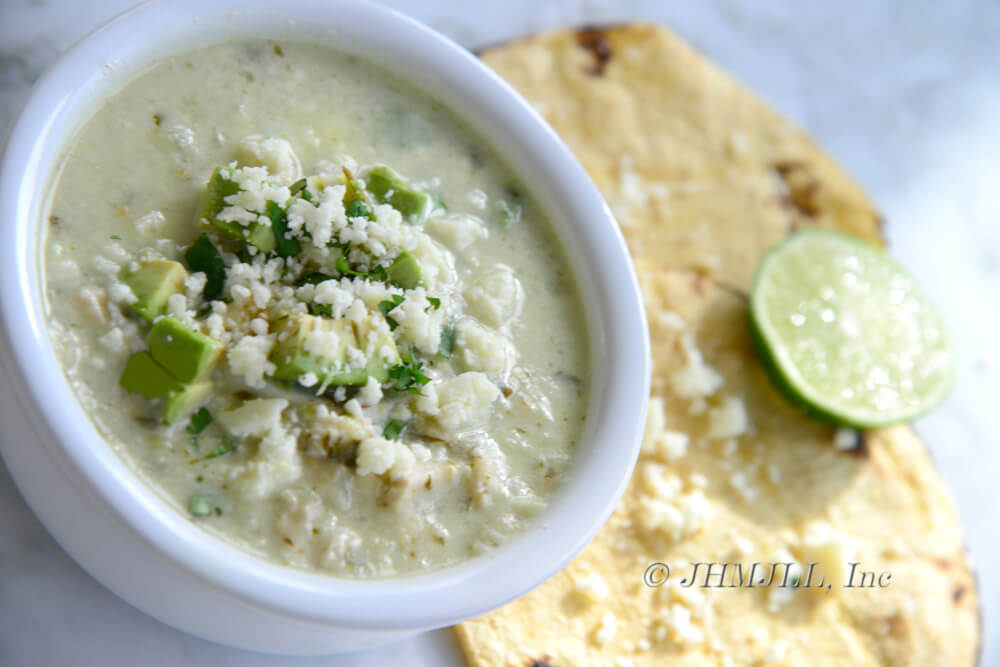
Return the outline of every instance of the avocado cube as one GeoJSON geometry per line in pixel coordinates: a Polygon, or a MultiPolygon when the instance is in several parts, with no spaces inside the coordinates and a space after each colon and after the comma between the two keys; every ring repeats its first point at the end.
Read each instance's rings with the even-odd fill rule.
{"type": "Polygon", "coordinates": [[[389,369],[402,362],[395,341],[384,322],[385,317],[380,313],[372,313],[367,319],[354,325],[358,346],[363,352],[368,361],[364,371],[366,376],[359,381],[341,384],[363,384],[367,382],[367,376],[374,377],[378,382],[383,383],[389,381],[389,369]]]}
{"type": "Polygon", "coordinates": [[[120,385],[130,392],[137,393],[150,400],[169,396],[183,391],[184,385],[153,360],[152,356],[147,352],[140,352],[130,358],[120,378],[120,385]]]}
{"type": "Polygon", "coordinates": [[[187,383],[200,381],[210,373],[220,358],[224,346],[219,342],[196,331],[172,317],[161,317],[154,324],[146,339],[152,359],[180,381],[187,383]]]}
{"type": "Polygon", "coordinates": [[[163,417],[166,423],[170,424],[191,414],[206,401],[213,388],[213,383],[207,380],[200,382],[184,385],[180,391],[173,392],[164,398],[163,409],[163,417]]]}
{"type": "Polygon", "coordinates": [[[412,254],[407,251],[403,251],[387,269],[388,278],[391,283],[403,289],[414,289],[422,283],[422,273],[420,265],[416,258],[412,254]]]}
{"type": "Polygon", "coordinates": [[[349,348],[356,347],[356,338],[350,320],[343,319],[337,320],[305,314],[301,314],[286,319],[277,332],[278,343],[270,356],[270,361],[275,364],[276,370],[272,377],[278,381],[297,382],[300,376],[309,373],[315,374],[321,383],[326,381],[330,375],[345,364],[349,348]],[[328,343],[328,348],[321,351],[305,349],[317,338],[325,339],[328,343]]]}
{"type": "Polygon", "coordinates": [[[265,253],[271,252],[276,246],[275,236],[270,226],[253,223],[246,227],[234,221],[219,220],[217,216],[227,205],[224,198],[240,192],[239,184],[231,180],[232,170],[227,166],[216,166],[206,186],[205,194],[198,212],[198,220],[203,224],[211,227],[224,236],[230,239],[247,242],[265,253]]]}
{"type": "Polygon", "coordinates": [[[388,203],[401,213],[405,219],[412,220],[421,218],[427,210],[431,200],[427,193],[405,182],[403,178],[392,169],[384,165],[379,165],[372,168],[367,177],[367,189],[382,203],[388,203]]]}
{"type": "Polygon", "coordinates": [[[123,280],[131,289],[138,300],[128,307],[134,312],[150,322],[164,312],[169,297],[184,290],[184,282],[187,272],[179,262],[164,260],[154,260],[143,264],[135,271],[124,276],[123,280]]]}

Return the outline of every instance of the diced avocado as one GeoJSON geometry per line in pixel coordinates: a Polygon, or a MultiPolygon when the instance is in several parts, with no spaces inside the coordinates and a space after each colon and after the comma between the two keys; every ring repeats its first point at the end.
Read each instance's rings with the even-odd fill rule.
{"type": "Polygon", "coordinates": [[[146,339],[152,358],[176,378],[186,383],[199,381],[209,374],[219,360],[224,346],[219,342],[193,330],[173,317],[162,317],[156,321],[146,339]]]}
{"type": "Polygon", "coordinates": [[[246,227],[234,221],[224,221],[216,218],[226,206],[225,198],[240,191],[239,185],[230,179],[232,170],[226,166],[216,166],[206,186],[205,195],[198,213],[198,221],[212,227],[224,236],[231,239],[245,241],[265,253],[272,251],[276,244],[275,236],[270,226],[253,223],[246,227]]]}
{"type": "Polygon", "coordinates": [[[163,407],[163,416],[166,423],[170,424],[191,414],[206,401],[213,388],[213,383],[208,380],[185,385],[180,391],[174,392],[165,397],[163,407]]]}
{"type": "Polygon", "coordinates": [[[135,271],[124,276],[123,280],[131,289],[137,299],[129,308],[149,322],[162,314],[166,307],[168,298],[184,289],[184,282],[187,272],[179,262],[164,260],[154,260],[143,264],[135,271]]]}
{"type": "MultiPolygon", "coordinates": [[[[359,347],[365,355],[368,361],[365,370],[365,375],[373,377],[381,383],[387,382],[389,378],[389,369],[402,362],[394,339],[384,323],[384,316],[380,313],[372,313],[367,319],[359,323],[355,323],[355,332],[359,347]]],[[[356,384],[364,384],[367,380],[366,377],[356,384]]]]}
{"type": "Polygon", "coordinates": [[[130,392],[137,393],[150,400],[169,396],[183,391],[184,385],[161,366],[155,362],[149,352],[141,352],[132,356],[128,362],[120,378],[120,385],[130,392]]]}
{"type": "Polygon", "coordinates": [[[403,251],[387,269],[387,274],[390,282],[395,285],[403,289],[413,289],[421,284],[422,280],[422,272],[418,261],[412,254],[407,251],[403,251]]]}
{"type": "Polygon", "coordinates": [[[380,202],[389,204],[399,211],[407,220],[421,217],[429,207],[431,197],[425,192],[406,183],[400,175],[390,168],[384,165],[379,165],[372,168],[367,177],[367,188],[380,202]]]}
{"type": "Polygon", "coordinates": [[[373,313],[360,324],[345,318],[337,320],[306,315],[298,315],[288,319],[278,332],[279,343],[270,356],[270,361],[276,365],[272,379],[296,383],[303,374],[314,373],[320,384],[331,386],[359,386],[365,384],[370,375],[380,382],[387,381],[389,368],[399,363],[399,357],[394,340],[380,313],[373,313]],[[329,353],[317,354],[315,350],[305,351],[306,341],[317,332],[332,334],[329,353]],[[341,370],[347,365],[348,351],[353,348],[360,349],[367,360],[364,367],[341,370]]]}
{"type": "Polygon", "coordinates": [[[272,378],[283,381],[296,382],[303,374],[314,373],[321,383],[326,381],[332,370],[346,363],[348,351],[351,347],[356,347],[356,339],[351,321],[344,319],[337,320],[305,314],[300,314],[285,320],[277,334],[279,342],[270,355],[270,361],[277,366],[272,378]],[[325,333],[330,342],[329,349],[320,354],[305,349],[307,341],[318,333],[325,333]]]}
{"type": "Polygon", "coordinates": [[[130,358],[120,378],[120,384],[127,390],[141,395],[148,400],[163,399],[163,417],[168,424],[188,415],[203,403],[212,390],[212,383],[208,381],[186,384],[177,379],[155,361],[149,352],[140,352],[130,358]]]}

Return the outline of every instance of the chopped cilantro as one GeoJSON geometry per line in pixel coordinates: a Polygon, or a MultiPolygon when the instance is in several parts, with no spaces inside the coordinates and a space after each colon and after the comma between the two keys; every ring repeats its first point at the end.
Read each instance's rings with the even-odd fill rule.
{"type": "Polygon", "coordinates": [[[115,240],[122,240],[122,237],[116,234],[114,234],[110,236],[110,239],[115,240]]]}
{"type": "Polygon", "coordinates": [[[370,280],[383,282],[389,277],[384,266],[376,266],[367,272],[359,271],[352,269],[348,263],[346,258],[350,248],[348,244],[342,248],[342,251],[336,262],[336,268],[339,273],[345,275],[352,275],[370,279],[370,280]]]}
{"type": "Polygon", "coordinates": [[[204,298],[210,301],[216,299],[222,292],[225,283],[226,275],[225,265],[219,252],[206,235],[203,235],[186,251],[184,257],[189,269],[193,272],[203,272],[206,276],[206,282],[202,293],[204,298]]]}
{"type": "Polygon", "coordinates": [[[441,299],[434,297],[427,297],[427,301],[429,302],[432,309],[437,310],[441,307],[441,299]]]}
{"type": "Polygon", "coordinates": [[[382,314],[386,315],[401,304],[404,302],[404,296],[396,294],[398,295],[392,295],[391,300],[385,300],[379,303],[378,307],[382,314]]]}
{"type": "Polygon", "coordinates": [[[218,457],[228,453],[234,451],[235,447],[233,443],[227,438],[223,438],[223,440],[204,457],[209,459],[218,457]]]}
{"type": "Polygon", "coordinates": [[[398,391],[406,391],[413,394],[420,395],[420,387],[428,383],[431,379],[422,373],[423,366],[423,362],[416,362],[412,349],[408,353],[408,360],[406,359],[401,363],[389,369],[389,376],[396,381],[393,388],[398,391]]]}
{"type": "Polygon", "coordinates": [[[391,300],[384,300],[378,304],[378,308],[385,318],[392,332],[399,326],[398,321],[391,317],[389,314],[392,310],[404,302],[404,296],[396,294],[392,296],[391,300]]]}
{"type": "Polygon", "coordinates": [[[310,314],[319,317],[333,318],[332,305],[326,304],[310,303],[308,307],[310,314]]]}
{"type": "Polygon", "coordinates": [[[398,437],[405,427],[406,423],[399,420],[393,420],[388,422],[383,431],[383,437],[390,440],[396,440],[398,437]]]}
{"type": "Polygon", "coordinates": [[[290,193],[293,197],[303,191],[304,191],[307,185],[307,178],[302,178],[297,181],[291,185],[289,189],[290,193]]]}
{"type": "Polygon", "coordinates": [[[333,276],[320,272],[314,271],[304,275],[296,282],[296,286],[311,285],[316,285],[334,279],[333,276]]]}
{"type": "Polygon", "coordinates": [[[266,206],[266,213],[271,222],[276,241],[276,250],[281,257],[288,257],[298,255],[302,249],[298,240],[287,237],[287,213],[282,207],[271,201],[267,201],[266,206]]]}
{"type": "Polygon", "coordinates": [[[191,445],[196,448],[198,447],[198,436],[213,420],[213,416],[207,408],[202,407],[191,416],[189,424],[186,429],[191,445]]]}
{"type": "Polygon", "coordinates": [[[450,359],[453,354],[455,335],[455,325],[448,325],[442,332],[441,338],[439,343],[438,354],[446,359],[450,359]]]}

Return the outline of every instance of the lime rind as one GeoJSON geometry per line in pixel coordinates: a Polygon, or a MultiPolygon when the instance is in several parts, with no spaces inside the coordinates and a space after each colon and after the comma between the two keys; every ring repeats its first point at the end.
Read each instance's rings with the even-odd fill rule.
{"type": "Polygon", "coordinates": [[[818,417],[835,424],[863,428],[880,427],[913,419],[939,404],[947,395],[953,382],[954,366],[943,324],[935,309],[909,273],[882,250],[839,232],[817,229],[800,231],[767,252],[758,265],[751,290],[749,316],[751,337],[762,363],[773,383],[790,401],[818,417]]]}

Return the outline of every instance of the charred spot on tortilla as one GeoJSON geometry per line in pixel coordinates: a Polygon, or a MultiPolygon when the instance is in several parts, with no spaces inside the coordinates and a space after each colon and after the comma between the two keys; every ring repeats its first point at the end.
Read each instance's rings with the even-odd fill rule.
{"type": "Polygon", "coordinates": [[[859,458],[866,459],[870,456],[870,449],[867,436],[864,431],[855,431],[855,442],[853,446],[842,450],[845,453],[859,458]]]}
{"type": "Polygon", "coordinates": [[[576,35],[577,43],[583,48],[591,52],[594,59],[593,65],[586,71],[595,76],[600,76],[604,74],[607,63],[612,57],[613,51],[605,29],[593,27],[585,27],[577,31],[576,35]]]}
{"type": "Polygon", "coordinates": [[[773,165],[782,185],[780,195],[783,202],[806,217],[816,217],[820,212],[820,207],[817,200],[817,194],[820,187],[819,181],[814,178],[804,163],[795,161],[780,162],[773,165]]]}
{"type": "Polygon", "coordinates": [[[547,655],[544,655],[540,657],[535,659],[530,659],[528,663],[526,663],[527,667],[559,667],[555,663],[551,662],[551,657],[547,655]]]}

